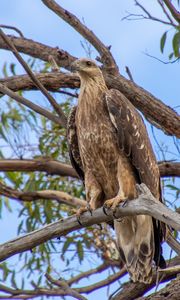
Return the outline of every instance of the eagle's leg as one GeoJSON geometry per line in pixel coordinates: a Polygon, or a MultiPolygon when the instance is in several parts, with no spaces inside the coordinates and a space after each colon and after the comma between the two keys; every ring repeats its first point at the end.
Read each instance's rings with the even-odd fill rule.
{"type": "Polygon", "coordinates": [[[92,173],[88,171],[88,172],[85,173],[85,187],[87,204],[85,207],[81,207],[81,208],[77,210],[76,214],[78,218],[79,222],[80,221],[80,217],[84,212],[89,211],[92,215],[92,211],[96,209],[97,208],[102,206],[102,195],[103,195],[101,187],[92,173]]]}
{"type": "Polygon", "coordinates": [[[114,211],[115,211],[117,206],[122,203],[125,204],[123,203],[127,200],[127,196],[126,198],[123,193],[119,193],[117,196],[111,199],[106,200],[104,204],[104,208],[106,209],[110,209],[114,211]]]}

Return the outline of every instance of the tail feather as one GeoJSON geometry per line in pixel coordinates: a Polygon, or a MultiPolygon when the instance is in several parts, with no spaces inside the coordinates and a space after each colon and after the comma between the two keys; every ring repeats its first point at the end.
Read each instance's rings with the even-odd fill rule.
{"type": "Polygon", "coordinates": [[[154,234],[153,227],[152,218],[148,216],[140,215],[142,216],[127,217],[123,218],[122,222],[115,221],[114,224],[116,232],[117,238],[117,242],[121,258],[124,262],[132,280],[135,282],[137,281],[146,283],[150,283],[152,280],[152,262],[154,255],[155,248],[154,243],[154,234]]]}

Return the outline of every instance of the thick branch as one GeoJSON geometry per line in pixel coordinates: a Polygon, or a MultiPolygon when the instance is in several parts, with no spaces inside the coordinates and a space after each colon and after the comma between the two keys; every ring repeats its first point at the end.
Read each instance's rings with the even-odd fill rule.
{"type": "MultiPolygon", "coordinates": [[[[36,76],[48,90],[52,91],[56,92],[55,91],[59,90],[59,88],[70,88],[74,89],[75,88],[79,88],[80,84],[80,82],[79,77],[73,74],[60,72],[51,72],[49,73],[40,73],[36,74],[36,76]]],[[[36,90],[37,88],[29,77],[28,75],[16,75],[18,76],[7,77],[3,79],[0,79],[0,83],[1,83],[10,89],[14,91],[25,90],[25,91],[30,90],[36,90]]]]}
{"type": "MultiPolygon", "coordinates": [[[[167,106],[160,100],[156,98],[151,94],[131,81],[120,75],[116,76],[108,75],[105,72],[105,79],[107,84],[109,88],[113,88],[117,89],[125,95],[137,109],[139,109],[150,122],[157,127],[163,130],[166,134],[173,135],[180,137],[180,118],[176,112],[168,106],[167,106]],[[158,112],[161,111],[161,114],[158,112]]],[[[57,73],[47,73],[45,74],[38,74],[39,78],[47,88],[54,91],[60,87],[64,87],[75,88],[79,87],[80,83],[78,77],[71,74],[57,73]]],[[[0,82],[7,84],[8,87],[14,90],[25,89],[34,89],[35,85],[31,81],[26,75],[21,75],[23,76],[10,77],[6,79],[1,79],[0,82]]]]}
{"type": "Polygon", "coordinates": [[[50,175],[53,175],[68,176],[77,178],[78,176],[76,172],[73,168],[72,166],[62,163],[58,161],[45,158],[41,158],[43,159],[33,159],[35,160],[27,159],[18,160],[16,159],[7,159],[0,160],[0,171],[17,171],[28,172],[41,171],[45,172],[50,175]]]}
{"type": "MultiPolygon", "coordinates": [[[[134,283],[130,282],[125,284],[124,285],[120,292],[114,297],[113,296],[112,300],[125,300],[123,299],[129,300],[140,299],[137,297],[141,297],[144,293],[149,291],[152,287],[156,285],[157,277],[157,273],[156,270],[153,274],[153,280],[151,284],[138,283],[134,283]]],[[[163,277],[160,276],[160,282],[163,282],[171,279],[175,277],[177,274],[178,273],[176,269],[174,269],[174,272],[168,273],[164,273],[163,277]]],[[[179,264],[180,264],[180,256],[173,258],[168,264],[168,266],[175,266],[179,264]]],[[[163,299],[171,299],[171,297],[169,298],[170,297],[166,298],[166,297],[163,299]]],[[[155,299],[157,298],[152,298],[155,299]]]]}
{"type": "MultiPolygon", "coordinates": [[[[38,42],[36,42],[30,39],[25,38],[15,37],[11,35],[8,35],[9,39],[11,40],[18,51],[31,56],[31,57],[38,58],[45,61],[49,61],[49,56],[51,55],[59,66],[70,70],[70,66],[72,62],[77,58],[73,56],[72,56],[67,52],[57,47],[51,47],[38,42]]],[[[3,49],[10,50],[6,43],[5,43],[1,37],[0,38],[0,48],[3,49]]]]}
{"type": "MultiPolygon", "coordinates": [[[[48,174],[53,175],[68,176],[76,178],[78,178],[78,176],[74,168],[71,166],[67,164],[62,163],[58,161],[49,159],[50,158],[44,158],[40,159],[24,159],[20,160],[16,159],[6,159],[0,160],[0,171],[5,171],[3,172],[10,171],[32,172],[36,171],[45,172],[48,174]]],[[[180,162],[163,161],[158,163],[161,177],[180,177],[180,162]]]]}
{"type": "MultiPolygon", "coordinates": [[[[112,212],[108,210],[109,216],[105,215],[101,207],[93,212],[92,216],[87,212],[82,215],[81,220],[82,226],[78,223],[76,215],[66,219],[62,219],[56,222],[47,225],[35,231],[0,245],[0,261],[5,259],[16,254],[29,250],[36,246],[49,240],[58,237],[63,236],[73,231],[80,229],[80,228],[89,226],[112,220],[112,212]]],[[[155,199],[145,185],[141,184],[139,188],[143,193],[138,198],[134,200],[128,201],[124,207],[119,207],[116,213],[117,219],[123,216],[144,214],[152,216],[161,221],[169,225],[175,229],[180,231],[180,215],[164,206],[164,205],[155,199]]]]}
{"type": "Polygon", "coordinates": [[[163,161],[165,162],[160,162],[158,163],[161,177],[180,177],[180,162],[163,161]]]}
{"type": "Polygon", "coordinates": [[[77,17],[68,11],[63,8],[53,0],[42,0],[42,1],[45,5],[59,16],[66,22],[70,25],[95,47],[101,56],[101,60],[104,65],[108,70],[108,72],[112,72],[114,74],[118,73],[118,67],[109,49],[109,47],[106,47],[96,35],[83,24],[80,21],[77,17]]]}
{"type": "Polygon", "coordinates": [[[21,201],[33,201],[41,199],[50,200],[57,200],[58,202],[66,204],[75,207],[85,206],[86,205],[86,201],[70,195],[65,192],[52,190],[35,191],[31,192],[25,192],[16,190],[11,188],[7,186],[2,183],[0,183],[0,195],[2,195],[10,198],[13,199],[21,201]]]}
{"type": "Polygon", "coordinates": [[[117,89],[125,95],[131,102],[134,106],[142,112],[147,119],[151,123],[162,130],[167,134],[171,135],[175,135],[176,137],[180,138],[180,117],[174,110],[167,106],[160,100],[156,98],[151,94],[131,81],[126,79],[122,75],[117,76],[107,75],[105,73],[105,77],[108,87],[117,89]]]}
{"type": "Polygon", "coordinates": [[[172,281],[164,288],[157,292],[150,295],[146,297],[141,297],[137,299],[139,300],[164,300],[168,299],[173,300],[178,300],[179,298],[180,292],[179,294],[180,281],[180,277],[178,274],[177,278],[172,281]]]}

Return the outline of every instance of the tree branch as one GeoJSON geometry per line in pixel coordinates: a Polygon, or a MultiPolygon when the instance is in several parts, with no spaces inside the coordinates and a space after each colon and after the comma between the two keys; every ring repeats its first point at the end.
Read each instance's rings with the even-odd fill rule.
{"type": "MultiPolygon", "coordinates": [[[[42,158],[40,159],[24,159],[20,160],[16,159],[6,159],[0,160],[0,173],[1,171],[5,172],[10,171],[33,172],[36,171],[41,172],[45,172],[50,175],[68,176],[76,178],[78,178],[78,176],[75,170],[71,165],[65,164],[55,160],[53,160],[49,158],[42,158]]],[[[164,161],[158,162],[161,177],[180,177],[180,162],[164,161]]]]}
{"type": "Polygon", "coordinates": [[[167,106],[160,100],[156,98],[151,94],[131,81],[126,79],[122,75],[116,76],[109,75],[104,73],[106,82],[109,88],[113,88],[117,89],[124,94],[131,103],[138,109],[142,112],[148,121],[158,128],[162,130],[167,134],[171,135],[175,135],[176,137],[180,138],[180,117],[174,110],[167,106]],[[161,111],[161,114],[158,112],[161,111]]]}
{"type": "Polygon", "coordinates": [[[16,190],[11,188],[0,182],[0,195],[2,195],[16,200],[29,202],[41,199],[50,200],[57,200],[58,202],[66,204],[70,206],[77,207],[83,206],[87,205],[85,200],[74,197],[65,192],[52,190],[35,191],[31,192],[27,191],[25,192],[16,190]]]}
{"type": "MultiPolygon", "coordinates": [[[[90,226],[94,224],[98,224],[103,222],[107,222],[113,219],[112,211],[108,211],[108,216],[104,214],[103,208],[99,208],[93,212],[92,216],[87,212],[82,215],[81,220],[82,226],[78,223],[76,215],[65,219],[63,219],[47,225],[35,231],[0,245],[0,261],[19,253],[29,250],[36,246],[49,240],[58,237],[63,236],[73,231],[80,229],[80,228],[90,226]]],[[[138,198],[134,200],[128,201],[124,207],[119,207],[116,213],[117,219],[123,216],[144,214],[152,216],[157,219],[169,225],[176,230],[180,230],[180,215],[166,207],[161,203],[154,198],[148,189],[144,184],[140,184],[139,188],[142,194],[138,198]]]]}
{"type": "Polygon", "coordinates": [[[7,95],[12,98],[16,100],[17,102],[22,104],[36,112],[41,115],[42,115],[48,119],[60,125],[62,125],[62,121],[57,116],[45,109],[32,102],[20,95],[12,91],[8,88],[2,84],[0,82],[0,92],[5,95],[7,95]]]}
{"type": "Polygon", "coordinates": [[[80,21],[77,17],[68,11],[63,8],[53,0],[42,0],[43,3],[50,9],[66,22],[70,25],[95,47],[95,48],[99,53],[101,56],[101,61],[104,65],[104,66],[108,71],[109,72],[113,74],[118,74],[118,67],[110,51],[109,47],[106,47],[96,35],[83,24],[80,21]]]}
{"type": "MultiPolygon", "coordinates": [[[[157,271],[154,271],[153,274],[153,278],[152,283],[148,284],[140,283],[131,283],[133,282],[126,283],[124,284],[122,289],[121,290],[115,297],[111,298],[113,300],[125,300],[123,299],[129,300],[140,299],[137,297],[141,297],[145,292],[147,292],[156,285],[157,277],[157,271]]],[[[164,274],[161,278],[160,276],[160,282],[164,282],[173,278],[177,275],[178,271],[175,269],[174,268],[174,272],[164,274]]],[[[178,265],[180,262],[180,256],[178,256],[169,261],[168,264],[170,267],[178,265]]],[[[157,298],[153,298],[151,299],[155,299],[157,298]]],[[[168,298],[166,299],[170,299],[172,298],[168,298]]],[[[159,300],[159,298],[156,299],[159,300]]]]}
{"type": "MultiPolygon", "coordinates": [[[[60,72],[50,72],[48,73],[40,73],[36,74],[36,76],[48,90],[53,91],[55,92],[59,90],[59,88],[73,88],[71,89],[79,88],[80,84],[80,82],[79,77],[73,74],[60,72]]],[[[16,75],[18,76],[5,77],[7,78],[0,79],[0,83],[4,85],[13,91],[26,90],[24,91],[33,90],[37,90],[37,88],[33,82],[29,77],[28,75],[16,75]]]]}
{"type": "MultiPolygon", "coordinates": [[[[33,298],[38,297],[43,295],[48,296],[65,296],[69,295],[77,297],[79,296],[84,297],[79,294],[83,293],[88,294],[98,289],[108,286],[119,279],[120,278],[126,273],[125,269],[124,268],[119,271],[105,279],[91,285],[79,288],[73,288],[73,289],[69,287],[69,281],[59,280],[57,280],[46,274],[47,279],[53,284],[59,287],[57,288],[38,288],[34,290],[13,289],[0,284],[0,290],[13,296],[13,298],[24,299],[28,299],[29,297],[33,298]]],[[[7,299],[12,296],[0,296],[0,299],[7,299]]],[[[79,299],[86,299],[85,297],[83,298],[76,298],[79,299]]]]}
{"type": "MultiPolygon", "coordinates": [[[[133,105],[143,113],[147,120],[157,127],[163,130],[166,134],[173,135],[180,137],[180,118],[176,112],[168,106],[148,92],[131,81],[120,75],[118,76],[114,76],[104,73],[105,79],[108,87],[117,89],[124,94],[133,105]],[[162,114],[159,114],[159,110],[161,110],[162,114]]],[[[51,90],[56,90],[56,88],[63,87],[75,88],[79,87],[80,83],[78,77],[71,74],[57,73],[46,73],[37,75],[46,87],[51,90]]],[[[24,77],[10,77],[6,79],[1,79],[0,82],[7,83],[8,87],[9,87],[15,90],[22,89],[26,89],[30,89],[35,88],[34,84],[25,76],[27,75],[21,75],[24,77]]]]}
{"type": "MultiPolygon", "coordinates": [[[[7,35],[10,40],[11,40],[18,51],[31,56],[32,57],[40,59],[49,62],[49,55],[51,55],[54,59],[56,63],[60,66],[69,70],[70,70],[70,66],[71,64],[76,58],[68,53],[68,52],[63,50],[58,47],[51,47],[38,42],[36,42],[30,39],[25,38],[15,37],[11,35],[7,35]]],[[[10,50],[6,43],[4,41],[0,35],[0,48],[3,49],[10,50]]]]}
{"type": "Polygon", "coordinates": [[[164,2],[170,11],[175,20],[179,23],[180,23],[180,12],[177,10],[176,9],[170,0],[164,0],[164,2]]]}
{"type": "Polygon", "coordinates": [[[180,162],[163,161],[158,163],[159,168],[161,177],[180,177],[180,162]]]}
{"type": "Polygon", "coordinates": [[[20,160],[16,159],[6,159],[0,160],[0,171],[17,171],[28,172],[41,171],[45,172],[50,175],[70,176],[71,177],[77,178],[78,176],[76,172],[72,166],[62,163],[58,161],[47,158],[42,158],[40,159],[24,159],[20,160]]]}
{"type": "Polygon", "coordinates": [[[13,26],[6,25],[0,24],[0,28],[10,29],[16,31],[19,35],[19,36],[23,38],[24,37],[22,32],[17,28],[13,26]]]}
{"type": "Polygon", "coordinates": [[[61,120],[62,126],[66,127],[67,120],[62,110],[58,104],[42,84],[37,78],[31,70],[28,65],[20,55],[13,43],[4,32],[0,29],[0,35],[2,38],[6,43],[13,53],[17,59],[23,67],[34,83],[40,90],[43,94],[48,100],[49,102],[53,107],[59,116],[61,120]]]}

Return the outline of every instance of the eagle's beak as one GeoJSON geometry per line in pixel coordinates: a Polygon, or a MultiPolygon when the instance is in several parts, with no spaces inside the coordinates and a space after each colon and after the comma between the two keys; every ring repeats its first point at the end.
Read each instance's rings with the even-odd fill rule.
{"type": "Polygon", "coordinates": [[[71,65],[71,72],[77,72],[79,69],[77,61],[74,61],[71,65]]]}

